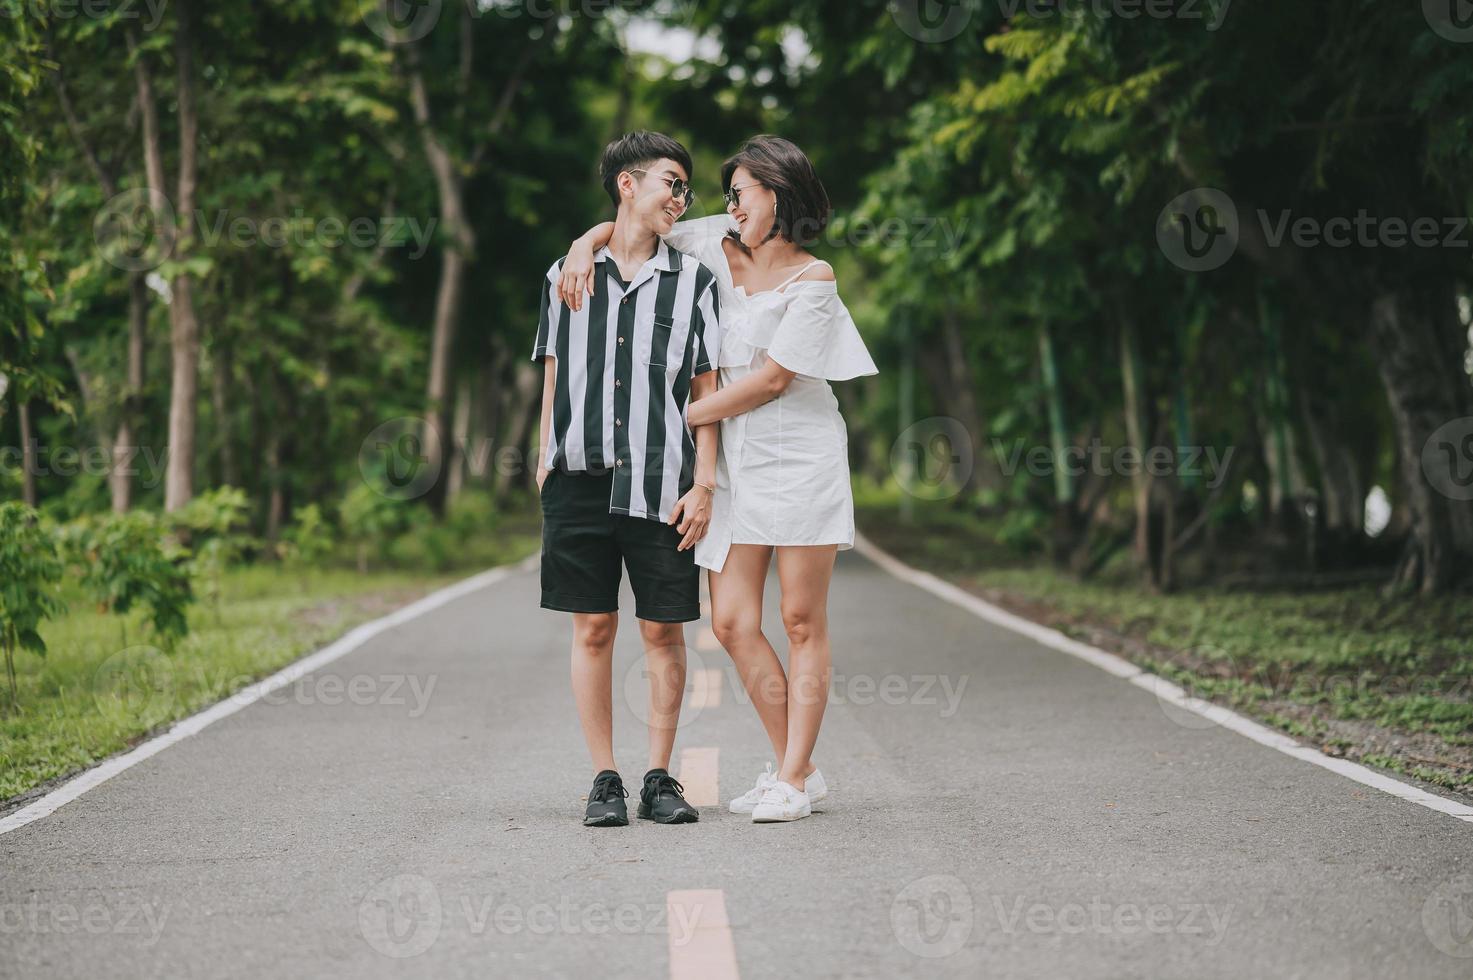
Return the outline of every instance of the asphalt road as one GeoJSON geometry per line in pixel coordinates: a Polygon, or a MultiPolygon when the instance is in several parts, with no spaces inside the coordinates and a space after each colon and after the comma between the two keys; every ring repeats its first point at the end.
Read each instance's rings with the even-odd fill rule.
{"type": "MultiPolygon", "coordinates": [[[[840,556],[830,604],[836,683],[817,757],[834,792],[825,811],[793,824],[759,825],[726,812],[724,800],[748,788],[765,759],[765,738],[703,623],[687,627],[697,707],[688,706],[676,750],[688,752],[682,779],[719,797],[694,825],[588,830],[579,821],[590,774],[567,683],[568,617],[538,609],[536,571],[520,573],[391,630],[265,703],[254,704],[124,772],[44,818],[0,837],[0,976],[33,977],[241,976],[966,977],[1262,977],[1469,978],[1473,968],[1473,826],[1368,788],[1219,728],[1181,724],[1148,692],[904,584],[852,551],[840,556]]],[[[636,785],[645,760],[639,642],[632,611],[625,613],[615,655],[616,749],[625,779],[636,785]]],[[[783,651],[774,575],[766,618],[783,651]]]]}

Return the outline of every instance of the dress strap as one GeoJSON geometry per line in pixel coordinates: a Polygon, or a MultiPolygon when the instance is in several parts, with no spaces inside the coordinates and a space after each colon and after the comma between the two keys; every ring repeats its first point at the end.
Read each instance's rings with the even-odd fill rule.
{"type": "Polygon", "coordinates": [[[773,288],[772,292],[780,292],[788,285],[794,282],[814,266],[824,262],[820,259],[815,259],[779,285],[773,288]]]}

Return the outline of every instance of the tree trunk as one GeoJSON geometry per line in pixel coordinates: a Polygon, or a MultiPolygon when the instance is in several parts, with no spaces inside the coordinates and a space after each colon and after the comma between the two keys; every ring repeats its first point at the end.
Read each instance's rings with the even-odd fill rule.
{"type": "Polygon", "coordinates": [[[148,289],[142,272],[130,275],[129,332],[127,359],[127,375],[112,452],[113,466],[109,474],[109,483],[113,512],[125,513],[131,510],[133,482],[129,472],[138,452],[136,426],[141,419],[148,311],[148,289]]]}
{"type": "Polygon", "coordinates": [[[493,489],[494,498],[498,506],[503,502],[514,480],[519,484],[534,477],[536,466],[536,454],[539,450],[534,441],[541,436],[534,431],[540,415],[541,402],[539,396],[543,375],[541,367],[531,364],[518,366],[514,390],[515,396],[507,413],[507,434],[501,445],[515,447],[525,464],[517,468],[497,466],[493,489]]]}
{"type": "Polygon", "coordinates": [[[281,426],[273,425],[268,436],[265,454],[268,486],[268,497],[265,533],[264,537],[268,543],[275,544],[279,539],[285,516],[285,500],[282,484],[283,478],[281,462],[281,426]]]}
{"type": "Polygon", "coordinates": [[[1145,403],[1135,328],[1129,318],[1122,318],[1120,329],[1120,350],[1125,422],[1128,443],[1140,454],[1141,462],[1132,475],[1133,498],[1135,515],[1134,546],[1134,559],[1146,585],[1154,589],[1159,583],[1152,559],[1151,512],[1152,477],[1144,465],[1145,454],[1149,451],[1144,433],[1146,429],[1143,423],[1145,403]]]}
{"type": "Polygon", "coordinates": [[[227,486],[240,487],[240,474],[235,454],[230,412],[231,398],[232,354],[229,342],[223,335],[224,330],[216,329],[216,342],[212,350],[211,394],[216,426],[218,430],[222,483],[227,486]]]}
{"type": "Polygon", "coordinates": [[[1454,313],[1452,292],[1435,291],[1431,295],[1389,291],[1373,300],[1370,319],[1370,336],[1396,431],[1399,467],[1411,522],[1406,560],[1392,586],[1418,589],[1427,594],[1447,591],[1473,571],[1473,501],[1466,497],[1470,447],[1473,443],[1473,419],[1469,419],[1472,397],[1463,365],[1463,353],[1446,335],[1457,335],[1444,321],[1454,313]],[[1448,423],[1454,423],[1451,435],[1445,429],[1433,445],[1431,436],[1448,423]]]}
{"type": "Polygon", "coordinates": [[[1304,423],[1313,456],[1320,475],[1320,498],[1323,508],[1323,525],[1336,538],[1349,539],[1359,537],[1363,530],[1365,490],[1357,467],[1354,448],[1343,440],[1332,422],[1328,406],[1321,405],[1321,399],[1306,391],[1303,411],[1304,423]]]}
{"type": "Polygon", "coordinates": [[[447,504],[452,503],[463,489],[467,459],[471,411],[471,386],[468,378],[462,379],[457,387],[457,391],[449,455],[449,471],[447,475],[447,504]]]}
{"type": "Polygon", "coordinates": [[[502,440],[503,420],[512,408],[511,399],[515,397],[516,389],[509,376],[514,372],[516,357],[499,346],[491,354],[483,366],[483,382],[481,386],[482,409],[480,415],[481,430],[489,445],[479,449],[476,455],[477,463],[484,462],[489,465],[471,473],[483,487],[490,488],[495,484],[496,455],[505,444],[502,440]]]}
{"type": "Polygon", "coordinates": [[[1046,413],[1049,423],[1050,445],[1053,464],[1054,499],[1052,531],[1049,546],[1051,560],[1058,566],[1065,565],[1076,546],[1076,534],[1079,524],[1074,506],[1074,482],[1066,452],[1070,448],[1062,392],[1050,327],[1046,320],[1040,320],[1037,334],[1040,370],[1044,391],[1046,413]]]}
{"type": "MultiPolygon", "coordinates": [[[[457,245],[447,245],[443,253],[431,346],[428,383],[426,393],[425,423],[433,431],[425,433],[422,443],[426,451],[428,465],[436,477],[427,492],[427,501],[436,514],[443,514],[447,500],[449,460],[450,422],[448,399],[450,379],[450,356],[459,319],[464,288],[464,275],[468,260],[457,245]]],[[[442,200],[442,222],[447,210],[442,200]]],[[[457,180],[456,197],[460,193],[457,180]]],[[[471,238],[468,228],[465,237],[471,238]]]]}
{"type": "Polygon", "coordinates": [[[975,382],[956,311],[948,308],[941,317],[942,336],[954,405],[970,437],[973,464],[968,479],[963,487],[963,493],[968,495],[976,489],[1001,490],[1003,483],[1002,475],[994,459],[985,449],[986,420],[980,408],[976,393],[975,382]]]}
{"type": "MultiPolygon", "coordinates": [[[[446,499],[449,410],[450,361],[463,299],[465,273],[476,252],[476,235],[465,213],[464,196],[467,181],[478,171],[491,144],[503,128],[532,61],[558,34],[558,19],[547,20],[538,39],[524,47],[503,86],[482,137],[469,152],[455,153],[451,147],[468,145],[445,138],[437,128],[423,74],[417,41],[400,38],[389,43],[404,54],[404,70],[414,120],[437,191],[440,226],[445,242],[437,292],[426,395],[425,423],[430,430],[422,439],[435,480],[426,493],[427,504],[438,514],[443,514],[446,499]]],[[[475,20],[468,5],[461,9],[456,107],[449,115],[464,130],[464,104],[473,76],[472,67],[475,47],[470,36],[475,20]]],[[[391,0],[381,0],[387,15],[391,0]]]]}
{"type": "MultiPolygon", "coordinates": [[[[97,431],[99,439],[111,462],[107,478],[113,512],[125,513],[131,509],[132,482],[129,470],[136,453],[134,427],[139,416],[148,303],[148,294],[144,272],[134,271],[129,274],[129,333],[126,376],[115,436],[110,441],[102,431],[103,419],[98,417],[97,431]]],[[[115,173],[103,164],[74,109],[63,68],[57,67],[54,77],[59,104],[71,134],[94,173],[105,196],[110,200],[119,193],[115,173]]],[[[135,68],[140,108],[144,109],[146,166],[151,190],[161,190],[162,177],[156,137],[157,123],[147,71],[140,58],[135,68]]],[[[68,350],[80,383],[86,381],[79,359],[68,350]]],[[[128,37],[130,51],[136,52],[136,39],[130,30],[128,37]]]]}
{"type": "Polygon", "coordinates": [[[28,398],[24,397],[17,390],[18,423],[22,449],[22,498],[25,504],[33,508],[37,506],[36,469],[36,447],[32,434],[28,398]]]}
{"type": "MultiPolygon", "coordinates": [[[[168,460],[166,474],[165,511],[174,511],[188,504],[194,494],[193,470],[195,451],[199,345],[199,331],[194,304],[192,276],[183,272],[172,281],[170,307],[172,369],[169,420],[168,460]]],[[[195,106],[193,0],[179,0],[176,57],[178,69],[177,110],[180,142],[176,208],[178,227],[178,258],[187,258],[193,243],[197,177],[198,118],[195,106]]]]}
{"type": "MultiPolygon", "coordinates": [[[[967,432],[967,440],[965,444],[948,448],[963,462],[957,467],[958,473],[967,469],[967,478],[958,486],[956,501],[964,502],[969,499],[968,488],[979,484],[979,470],[991,463],[991,456],[983,458],[982,421],[975,413],[976,407],[975,400],[969,401],[966,393],[958,388],[957,378],[945,349],[933,343],[922,343],[917,345],[915,357],[930,389],[930,414],[954,420],[967,432]]],[[[983,481],[989,486],[1000,485],[1000,474],[997,481],[983,481]]],[[[915,477],[930,479],[918,472],[915,477]]]]}
{"type": "MultiPolygon", "coordinates": [[[[446,502],[448,459],[450,361],[464,293],[464,275],[476,247],[475,233],[465,213],[464,195],[467,167],[462,165],[436,130],[416,44],[404,44],[410,100],[424,154],[436,186],[440,225],[444,238],[432,333],[424,421],[429,430],[422,438],[431,471],[437,475],[425,494],[428,505],[438,514],[443,513],[446,502]]],[[[467,82],[472,47],[461,46],[461,84],[467,82]]],[[[462,16],[461,29],[463,36],[470,28],[469,18],[462,16]]]]}

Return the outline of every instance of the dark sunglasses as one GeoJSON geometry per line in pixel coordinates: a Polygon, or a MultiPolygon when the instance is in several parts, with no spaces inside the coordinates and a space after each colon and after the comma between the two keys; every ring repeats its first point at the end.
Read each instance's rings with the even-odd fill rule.
{"type": "Polygon", "coordinates": [[[732,208],[740,207],[740,192],[747,187],[755,186],[753,184],[743,185],[733,185],[725,192],[725,200],[727,205],[732,208]]]}
{"type": "MultiPolygon", "coordinates": [[[[672,196],[683,201],[688,208],[694,199],[695,194],[689,183],[681,178],[673,178],[660,174],[653,175],[669,184],[672,196]]],[[[638,169],[630,169],[630,173],[650,174],[648,170],[638,169]]]]}

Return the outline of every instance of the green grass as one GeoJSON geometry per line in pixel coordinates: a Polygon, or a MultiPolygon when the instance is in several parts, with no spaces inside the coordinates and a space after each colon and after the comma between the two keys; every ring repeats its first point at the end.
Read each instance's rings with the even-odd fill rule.
{"type": "MultiPolygon", "coordinates": [[[[1300,737],[1327,741],[1330,748],[1355,748],[1326,736],[1329,721],[1369,722],[1397,732],[1433,735],[1455,756],[1473,741],[1473,596],[1386,598],[1373,586],[1296,592],[1194,587],[1163,596],[1140,589],[1128,569],[1118,567],[1093,580],[1078,580],[1021,545],[1006,542],[1006,522],[980,519],[939,502],[916,501],[914,523],[901,524],[896,502],[875,492],[857,503],[857,523],[874,541],[903,560],[950,578],[1082,640],[1097,637],[1099,628],[1124,639],[1117,652],[1192,689],[1192,693],[1230,705],[1300,737]],[[1305,709],[1285,715],[1287,706],[1305,709]]],[[[1454,765],[1432,770],[1400,760],[1395,768],[1449,787],[1473,788],[1473,773],[1454,765]]],[[[1381,755],[1364,758],[1381,765],[1381,755]]]]}
{"type": "Polygon", "coordinates": [[[69,612],[40,630],[49,648],[44,658],[23,650],[16,655],[19,709],[0,715],[0,801],[104,759],[324,645],[356,625],[375,618],[477,570],[523,558],[537,550],[538,532],[535,515],[497,519],[494,531],[458,540],[448,552],[422,531],[393,544],[366,574],[338,567],[292,570],[269,564],[233,569],[224,574],[218,609],[203,600],[189,609],[190,635],[167,653],[155,647],[138,612],[126,617],[99,613],[76,591],[64,595],[69,612]]]}

